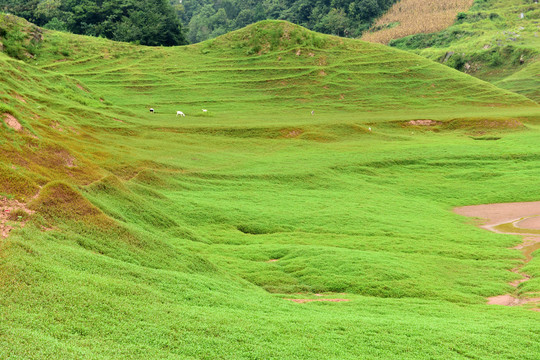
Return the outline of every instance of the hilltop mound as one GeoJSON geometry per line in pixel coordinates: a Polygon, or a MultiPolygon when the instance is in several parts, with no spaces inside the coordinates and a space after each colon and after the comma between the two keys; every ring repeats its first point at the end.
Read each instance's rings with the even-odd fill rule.
{"type": "Polygon", "coordinates": [[[300,47],[305,48],[324,49],[344,42],[340,38],[321,34],[283,20],[265,20],[248,26],[221,36],[215,39],[206,41],[200,44],[203,48],[222,47],[238,48],[247,49],[245,53],[249,55],[256,54],[260,55],[275,51],[280,51],[300,47]]]}

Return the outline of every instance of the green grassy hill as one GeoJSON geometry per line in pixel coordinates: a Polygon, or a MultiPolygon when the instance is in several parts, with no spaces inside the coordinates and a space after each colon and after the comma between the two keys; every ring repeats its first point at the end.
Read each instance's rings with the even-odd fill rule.
{"type": "MultiPolygon", "coordinates": [[[[318,34],[285,22],[266,21],[201,44],[175,48],[151,48],[47,31],[33,46],[33,57],[18,61],[0,52],[0,115],[2,119],[0,146],[0,192],[8,198],[1,201],[19,209],[6,223],[14,229],[0,244],[0,358],[74,358],[299,359],[316,358],[365,359],[484,358],[534,359],[540,350],[538,313],[522,307],[485,306],[485,297],[514,291],[507,283],[518,276],[508,271],[523,258],[517,250],[508,249],[520,241],[517,237],[493,234],[476,228],[452,211],[453,206],[492,202],[537,200],[539,108],[533,101],[405,51],[318,34]],[[349,301],[294,303],[288,299],[343,299],[349,301]],[[413,125],[412,120],[428,120],[428,126],[413,125]],[[13,117],[23,128],[13,129],[13,117]],[[179,109],[188,116],[175,117],[179,109]]],[[[517,289],[522,296],[540,293],[540,262],[534,258],[525,269],[534,278],[517,289]]],[[[30,43],[24,35],[9,45],[22,50],[30,43]]],[[[29,24],[18,22],[18,34],[30,34],[29,24]]],[[[11,24],[2,36],[14,38],[11,24]]]]}
{"type": "Polygon", "coordinates": [[[509,90],[525,95],[536,101],[540,99],[538,92],[540,85],[538,77],[538,62],[540,43],[538,23],[540,19],[540,5],[528,0],[477,0],[469,11],[458,14],[455,24],[440,32],[428,34],[418,34],[391,41],[390,45],[401,49],[408,50],[460,70],[509,90]]]}

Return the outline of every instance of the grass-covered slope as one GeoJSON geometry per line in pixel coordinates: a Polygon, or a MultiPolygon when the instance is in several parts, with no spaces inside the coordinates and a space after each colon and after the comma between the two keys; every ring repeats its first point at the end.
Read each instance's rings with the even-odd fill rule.
{"type": "Polygon", "coordinates": [[[43,52],[49,54],[48,44],[55,44],[54,48],[78,49],[68,56],[61,55],[46,59],[46,69],[65,73],[83,80],[90,86],[96,86],[109,101],[127,103],[114,95],[128,96],[132,106],[159,107],[158,111],[172,113],[180,106],[186,112],[199,114],[201,107],[210,107],[214,110],[243,114],[245,109],[271,109],[277,105],[282,108],[313,110],[324,110],[338,108],[349,111],[360,111],[400,110],[439,107],[452,107],[458,104],[465,106],[487,106],[504,103],[510,106],[523,103],[524,99],[414,55],[363,42],[318,34],[285,22],[266,21],[198,45],[171,49],[126,47],[108,50],[105,43],[96,48],[97,43],[86,44],[77,37],[66,38],[63,34],[51,34],[51,40],[43,44],[43,52]]]}
{"type": "MultiPolygon", "coordinates": [[[[9,223],[13,230],[0,244],[0,358],[134,358],[227,358],[315,358],[505,358],[534,359],[538,353],[538,313],[526,309],[485,306],[485,297],[513,291],[507,283],[518,276],[508,271],[522,259],[513,247],[520,239],[479,230],[451,211],[453,206],[502,201],[537,200],[539,108],[534,102],[414,55],[361,42],[324,36],[283,22],[265,22],[195,46],[168,49],[142,47],[46,31],[34,58],[23,62],[0,55],[3,72],[0,81],[1,116],[0,169],[2,193],[24,205],[9,223]],[[344,299],[348,302],[293,303],[289,299],[344,299]],[[23,127],[18,131],[7,125],[14,116],[23,127]],[[174,116],[179,109],[188,116],[174,116]]],[[[517,289],[524,296],[540,292],[540,264],[535,258],[526,269],[534,278],[517,289]]]]}
{"type": "Polygon", "coordinates": [[[391,41],[390,45],[399,48],[412,51],[428,58],[445,64],[505,88],[528,96],[535,101],[539,100],[537,91],[540,86],[538,78],[538,72],[533,70],[537,67],[540,40],[538,33],[538,22],[540,18],[540,5],[529,0],[477,0],[468,11],[458,14],[456,22],[445,30],[433,33],[413,35],[391,41]],[[529,74],[521,81],[517,80],[525,74],[529,74]],[[523,71],[522,75],[516,74],[523,71]]]}

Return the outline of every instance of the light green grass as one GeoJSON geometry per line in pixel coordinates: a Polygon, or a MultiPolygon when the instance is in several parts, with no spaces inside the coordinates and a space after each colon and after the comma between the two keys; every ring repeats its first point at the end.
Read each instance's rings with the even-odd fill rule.
{"type": "MultiPolygon", "coordinates": [[[[540,350],[538,312],[485,305],[485,297],[513,291],[507,283],[518,276],[508,271],[523,259],[518,251],[508,249],[520,241],[519,237],[494,234],[474,227],[468,220],[452,213],[453,206],[494,202],[537,200],[539,107],[532,101],[417,56],[375,45],[320,35],[280,22],[265,22],[209,42],[181,48],[147,48],[52,32],[46,33],[36,59],[24,63],[0,54],[0,65],[10,74],[0,81],[0,97],[39,137],[1,128],[2,173],[30,185],[0,190],[26,201],[37,211],[28,225],[0,243],[0,357],[17,359],[68,358],[244,359],[379,358],[414,359],[483,358],[534,359],[540,350]],[[283,298],[315,298],[314,294],[351,299],[345,303],[293,303],[283,298]],[[409,126],[408,120],[431,119],[441,123],[432,127],[409,126]],[[73,156],[76,167],[67,166],[66,157],[73,156]],[[66,57],[54,49],[70,50],[66,57]],[[177,109],[188,114],[176,119],[177,109]],[[500,138],[481,142],[476,138],[500,138]]],[[[520,293],[540,291],[537,277],[518,288],[520,293]]],[[[538,276],[539,262],[536,258],[527,266],[529,273],[538,276]]]]}

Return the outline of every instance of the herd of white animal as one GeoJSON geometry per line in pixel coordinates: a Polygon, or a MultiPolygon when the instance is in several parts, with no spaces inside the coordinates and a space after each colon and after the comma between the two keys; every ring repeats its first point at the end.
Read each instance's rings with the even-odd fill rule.
{"type": "MultiPolygon", "coordinates": [[[[185,117],[186,115],[181,111],[177,111],[176,115],[177,117],[180,116],[185,117]]],[[[155,110],[153,108],[149,108],[150,112],[153,114],[155,110]]],[[[207,113],[208,110],[206,109],[202,109],[203,114],[204,113],[207,113]]],[[[371,127],[369,127],[368,130],[370,132],[372,131],[371,127]]],[[[311,111],[311,115],[314,115],[314,111],[311,111]]]]}
{"type": "MultiPolygon", "coordinates": [[[[181,111],[177,111],[176,116],[180,116],[185,117],[186,115],[181,111]]],[[[152,108],[150,108],[149,110],[152,114],[156,111],[152,108]]],[[[209,111],[206,109],[202,109],[203,114],[204,113],[206,113],[209,111]]]]}

